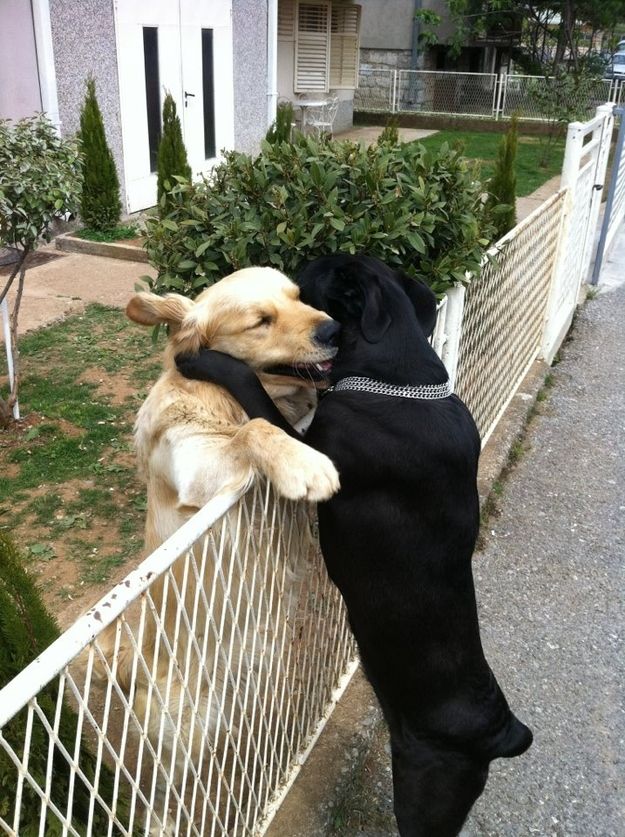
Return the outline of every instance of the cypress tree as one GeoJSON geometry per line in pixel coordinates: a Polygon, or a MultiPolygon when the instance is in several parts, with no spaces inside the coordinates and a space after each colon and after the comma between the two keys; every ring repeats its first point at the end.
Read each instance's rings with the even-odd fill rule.
{"type": "Polygon", "coordinates": [[[114,160],[106,141],[102,115],[97,102],[94,79],[90,77],[86,83],[87,91],[80,118],[80,130],[79,135],[80,145],[83,156],[83,185],[80,212],[84,225],[90,229],[103,231],[115,227],[119,222],[121,211],[121,205],[119,193],[119,182],[114,160]]]}
{"type": "Polygon", "coordinates": [[[187,155],[183,140],[180,120],[177,114],[176,104],[171,94],[167,93],[163,106],[163,128],[157,156],[157,194],[160,214],[164,215],[172,202],[167,193],[176,185],[175,175],[191,180],[191,169],[188,162],[187,155]]]}
{"type": "Polygon", "coordinates": [[[507,132],[500,142],[494,173],[488,185],[489,195],[486,205],[492,210],[492,216],[497,232],[497,238],[501,238],[516,225],[516,157],[518,141],[518,118],[514,116],[507,132]]]}

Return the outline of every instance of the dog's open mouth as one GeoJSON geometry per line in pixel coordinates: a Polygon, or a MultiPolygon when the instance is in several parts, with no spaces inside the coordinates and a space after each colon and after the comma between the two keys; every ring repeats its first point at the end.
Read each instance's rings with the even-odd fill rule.
{"type": "Polygon", "coordinates": [[[298,363],[291,365],[278,365],[266,368],[263,370],[266,374],[282,376],[310,381],[321,381],[326,379],[331,371],[333,364],[331,359],[307,363],[298,363]]]}

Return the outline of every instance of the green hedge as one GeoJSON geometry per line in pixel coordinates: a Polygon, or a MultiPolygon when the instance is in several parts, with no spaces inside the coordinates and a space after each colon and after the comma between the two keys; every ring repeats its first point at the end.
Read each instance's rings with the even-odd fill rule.
{"type": "Polygon", "coordinates": [[[264,144],[257,158],[231,151],[209,180],[193,185],[181,180],[172,192],[172,208],[165,217],[147,221],[147,252],[159,275],[148,283],[158,292],[173,290],[193,295],[234,270],[251,265],[272,265],[293,277],[305,261],[324,254],[366,252],[425,280],[438,294],[465,277],[465,270],[478,272],[484,249],[492,237],[492,228],[481,201],[483,190],[470,163],[446,145],[434,154],[416,143],[398,144],[380,143],[365,149],[356,143],[300,138],[294,143],[264,144]]]}

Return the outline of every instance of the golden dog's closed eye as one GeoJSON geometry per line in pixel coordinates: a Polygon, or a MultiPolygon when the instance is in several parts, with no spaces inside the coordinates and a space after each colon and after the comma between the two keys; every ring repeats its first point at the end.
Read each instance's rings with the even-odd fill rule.
{"type": "Polygon", "coordinates": [[[258,320],[252,328],[257,328],[262,326],[271,325],[275,321],[275,317],[269,314],[261,314],[258,320]]]}

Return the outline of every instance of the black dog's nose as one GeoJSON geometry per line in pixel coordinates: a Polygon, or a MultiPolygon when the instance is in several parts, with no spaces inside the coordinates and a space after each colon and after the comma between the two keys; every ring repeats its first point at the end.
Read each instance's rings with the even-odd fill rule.
{"type": "Polygon", "coordinates": [[[340,329],[340,324],[333,320],[327,320],[317,327],[314,335],[315,341],[324,345],[336,345],[337,340],[340,329]]]}

